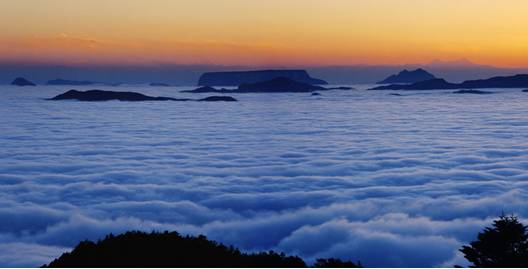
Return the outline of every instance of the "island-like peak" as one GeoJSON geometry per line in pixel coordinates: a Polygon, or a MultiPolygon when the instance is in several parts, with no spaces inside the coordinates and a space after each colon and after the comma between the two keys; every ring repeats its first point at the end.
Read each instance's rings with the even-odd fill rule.
{"type": "Polygon", "coordinates": [[[239,71],[217,72],[213,72],[205,73],[200,77],[198,85],[201,86],[238,86],[242,84],[262,82],[271,80],[280,77],[286,78],[300,82],[315,85],[322,85],[329,84],[325,81],[320,79],[313,78],[304,70],[258,70],[254,71],[239,71]]]}
{"type": "Polygon", "coordinates": [[[70,86],[75,86],[92,85],[97,84],[97,82],[89,81],[88,80],[82,81],[71,80],[61,79],[53,79],[55,80],[50,80],[45,84],[49,85],[53,85],[70,86]]]}
{"type": "Polygon", "coordinates": [[[88,101],[92,102],[101,101],[110,101],[114,100],[123,101],[187,101],[210,102],[226,101],[227,102],[234,102],[238,101],[234,98],[229,96],[211,96],[201,99],[192,99],[184,98],[186,99],[167,97],[154,97],[135,92],[118,92],[114,91],[94,90],[83,91],[73,90],[68,91],[47,100],[59,101],[57,100],[69,100],[88,101]]]}
{"type": "Polygon", "coordinates": [[[379,84],[396,84],[394,83],[403,84],[408,84],[435,79],[436,79],[436,77],[427,71],[421,68],[418,68],[418,69],[410,71],[406,69],[402,71],[395,75],[390,76],[384,80],[383,80],[377,83],[379,84]]]}
{"type": "Polygon", "coordinates": [[[12,81],[11,85],[22,86],[36,86],[36,84],[22,77],[17,77],[12,81]]]}
{"type": "Polygon", "coordinates": [[[284,77],[280,77],[269,80],[261,82],[253,83],[249,83],[241,84],[236,91],[241,92],[306,92],[323,91],[328,89],[322,87],[309,84],[297,81],[284,77]]]}

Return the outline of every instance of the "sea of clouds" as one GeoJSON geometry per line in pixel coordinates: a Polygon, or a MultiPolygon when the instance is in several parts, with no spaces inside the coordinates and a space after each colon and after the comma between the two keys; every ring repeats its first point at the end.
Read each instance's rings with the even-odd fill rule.
{"type": "MultiPolygon", "coordinates": [[[[444,91],[391,96],[387,92],[341,91],[324,92],[319,98],[306,94],[259,94],[237,95],[238,103],[154,102],[57,102],[43,100],[69,89],[54,87],[18,88],[2,86],[0,90],[0,247],[0,266],[40,266],[75,246],[82,239],[96,240],[107,234],[133,230],[175,230],[185,234],[204,234],[213,239],[251,251],[272,249],[301,256],[311,263],[317,258],[335,257],[360,262],[365,266],[414,267],[468,265],[457,250],[476,237],[477,233],[503,212],[528,218],[528,94],[515,90],[504,90],[492,95],[455,95],[444,91]]],[[[137,91],[152,95],[179,96],[178,89],[128,86],[110,89],[137,91]]]]}

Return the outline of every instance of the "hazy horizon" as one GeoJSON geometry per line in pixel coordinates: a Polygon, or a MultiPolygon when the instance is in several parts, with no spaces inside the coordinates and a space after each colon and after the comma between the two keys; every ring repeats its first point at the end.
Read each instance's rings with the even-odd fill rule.
{"type": "Polygon", "coordinates": [[[129,66],[109,65],[87,66],[39,64],[12,64],[0,63],[0,84],[9,84],[16,77],[24,77],[38,84],[43,84],[52,79],[88,80],[109,83],[145,84],[153,82],[168,83],[175,85],[196,85],[200,75],[206,72],[252,70],[269,69],[303,69],[308,71],[311,75],[325,80],[332,84],[370,84],[381,80],[404,69],[410,69],[423,68],[437,76],[453,82],[460,82],[465,80],[489,78],[493,76],[512,75],[523,73],[528,73],[528,68],[502,68],[493,66],[479,65],[466,61],[437,61],[421,64],[389,65],[344,65],[303,67],[305,66],[234,66],[212,65],[173,65],[169,64],[153,66],[129,66]]]}

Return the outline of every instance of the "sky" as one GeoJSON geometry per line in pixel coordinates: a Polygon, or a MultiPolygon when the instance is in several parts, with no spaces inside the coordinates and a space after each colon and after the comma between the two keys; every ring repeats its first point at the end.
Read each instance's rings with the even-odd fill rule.
{"type": "Polygon", "coordinates": [[[44,1],[30,0],[0,0],[0,9],[4,11],[0,19],[0,63],[23,63],[79,65],[119,65],[144,66],[166,64],[199,64],[270,66],[279,65],[302,66],[355,65],[394,65],[429,62],[435,59],[446,60],[467,59],[475,63],[505,67],[528,67],[528,21],[525,16],[528,9],[528,2],[521,0],[447,0],[443,1],[425,0],[230,0],[194,0],[190,1],[164,0],[139,1],[135,0],[97,0],[85,1],[51,0],[44,1]]]}

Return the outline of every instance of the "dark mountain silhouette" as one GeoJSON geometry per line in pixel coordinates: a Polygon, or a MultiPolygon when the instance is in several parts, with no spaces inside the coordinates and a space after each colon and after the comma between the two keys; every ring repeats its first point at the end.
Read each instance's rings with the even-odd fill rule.
{"type": "Polygon", "coordinates": [[[232,97],[226,96],[213,96],[202,99],[180,99],[168,97],[153,97],[134,92],[117,92],[111,91],[93,90],[83,91],[71,90],[47,100],[67,100],[90,101],[108,101],[112,100],[127,101],[238,101],[232,97]]]}
{"type": "Polygon", "coordinates": [[[471,90],[459,90],[452,93],[457,94],[493,94],[493,92],[483,91],[479,90],[475,90],[469,89],[471,90]]]}
{"type": "Polygon", "coordinates": [[[198,101],[213,102],[218,101],[222,101],[233,102],[238,101],[234,98],[229,96],[212,96],[201,99],[196,100],[198,101]]]}
{"type": "Polygon", "coordinates": [[[524,74],[519,74],[512,76],[505,76],[493,77],[488,79],[476,80],[470,80],[464,81],[461,85],[465,88],[523,88],[528,87],[528,75],[524,74]]]}
{"type": "Polygon", "coordinates": [[[429,80],[415,83],[409,85],[401,84],[393,84],[385,86],[381,86],[370,89],[371,90],[422,90],[445,89],[458,89],[458,85],[448,82],[443,79],[433,79],[429,80]]]}
{"type": "Polygon", "coordinates": [[[205,86],[192,90],[184,90],[179,92],[184,93],[224,93],[235,92],[235,90],[217,89],[214,88],[210,86],[205,86]]]}
{"type": "Polygon", "coordinates": [[[22,77],[17,77],[12,81],[11,85],[22,86],[36,86],[36,84],[22,77]]]}
{"type": "Polygon", "coordinates": [[[214,72],[204,73],[199,79],[198,86],[236,86],[248,83],[254,83],[271,80],[279,77],[283,77],[303,83],[315,85],[321,85],[328,84],[326,81],[310,77],[308,73],[304,70],[260,70],[256,71],[244,71],[222,72],[214,72]]]}
{"type": "MultiPolygon", "coordinates": [[[[287,256],[283,253],[277,253],[272,251],[256,253],[244,253],[236,248],[227,246],[209,240],[204,236],[183,236],[175,232],[153,233],[135,232],[128,232],[117,236],[109,235],[97,242],[85,241],[79,243],[70,253],[66,253],[43,267],[71,267],[75,268],[82,267],[131,267],[136,268],[140,267],[151,268],[183,267],[198,268],[210,267],[215,268],[224,268],[228,267],[239,268],[243,267],[256,268],[301,268],[306,267],[306,263],[300,258],[295,256],[287,256]]],[[[339,265],[357,267],[354,263],[333,259],[317,261],[319,265],[339,265]]]]}
{"type": "Polygon", "coordinates": [[[354,88],[352,87],[344,86],[340,86],[338,87],[334,87],[326,88],[329,90],[354,90],[354,88]]]}
{"type": "Polygon", "coordinates": [[[460,250],[464,255],[466,259],[472,263],[472,267],[481,268],[524,268],[528,267],[528,238],[527,227],[518,221],[517,217],[513,216],[506,216],[502,215],[499,219],[494,221],[492,227],[485,228],[483,232],[479,233],[476,241],[471,242],[469,246],[463,246],[460,250]]]}
{"type": "Polygon", "coordinates": [[[53,85],[72,86],[79,86],[90,85],[99,84],[99,82],[87,81],[66,80],[64,79],[56,79],[54,80],[50,80],[45,84],[49,85],[53,85]]]}
{"type": "Polygon", "coordinates": [[[162,83],[153,83],[155,82],[151,83],[150,82],[149,86],[158,87],[168,87],[172,86],[170,84],[162,83]]]}
{"type": "Polygon", "coordinates": [[[297,81],[287,78],[283,77],[279,77],[267,81],[252,83],[248,83],[242,84],[238,87],[237,92],[293,92],[311,92],[316,91],[327,90],[326,88],[312,85],[307,83],[297,81]]]}
{"type": "Polygon", "coordinates": [[[181,91],[181,92],[192,93],[275,93],[298,92],[304,92],[325,91],[330,90],[326,88],[292,80],[288,78],[280,77],[266,81],[254,83],[250,83],[242,84],[236,89],[232,90],[224,89],[216,89],[212,87],[208,86],[198,88],[194,90],[181,91]]]}
{"type": "Polygon", "coordinates": [[[392,75],[385,79],[381,81],[377,82],[377,84],[408,84],[429,80],[436,79],[436,77],[422,68],[418,68],[418,69],[412,71],[404,70],[395,75],[392,75]]]}
{"type": "Polygon", "coordinates": [[[528,89],[524,89],[526,90],[523,90],[523,92],[528,92],[528,89]]]}
{"type": "Polygon", "coordinates": [[[498,77],[493,77],[488,79],[476,80],[470,80],[459,83],[449,83],[442,79],[436,79],[415,83],[409,85],[393,84],[385,86],[381,86],[370,89],[371,90],[414,90],[459,89],[467,89],[490,88],[521,88],[528,87],[528,75],[519,74],[521,75],[498,77]]]}

